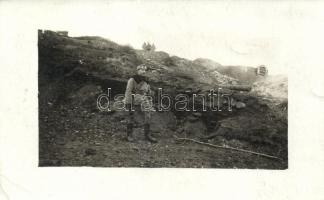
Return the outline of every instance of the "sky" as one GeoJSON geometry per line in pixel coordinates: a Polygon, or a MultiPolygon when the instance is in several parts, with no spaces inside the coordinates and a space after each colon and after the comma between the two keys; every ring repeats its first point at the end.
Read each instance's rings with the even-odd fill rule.
{"type": "MultiPolygon", "coordinates": [[[[154,43],[158,50],[166,51],[170,54],[190,59],[195,59],[201,57],[211,59],[224,65],[240,65],[257,66],[263,64],[271,68],[270,73],[286,73],[284,68],[279,66],[276,55],[281,44],[281,33],[286,27],[286,21],[280,19],[284,18],[287,10],[287,6],[278,6],[274,9],[267,8],[267,5],[261,5],[255,4],[239,6],[228,3],[199,2],[147,3],[133,3],[125,2],[108,4],[100,7],[91,7],[84,13],[88,17],[81,22],[87,24],[86,28],[80,26],[70,29],[70,35],[74,36],[83,35],[99,35],[122,44],[129,44],[135,48],[141,48],[142,42],[147,41],[154,43]]],[[[73,12],[85,12],[81,4],[80,7],[75,7],[73,12]]],[[[77,18],[71,18],[70,21],[77,21],[77,18]]]]}
{"type": "Polygon", "coordinates": [[[298,46],[303,46],[303,36],[308,24],[313,22],[311,16],[321,13],[321,8],[311,4],[298,3],[290,1],[283,2],[265,1],[261,3],[257,1],[175,1],[171,2],[165,1],[108,1],[86,2],[80,1],[69,3],[62,1],[53,1],[57,3],[39,3],[26,13],[26,6],[21,6],[21,11],[16,8],[18,14],[27,15],[31,18],[37,18],[37,25],[38,29],[61,30],[68,30],[70,36],[100,36],[121,44],[128,44],[135,48],[141,48],[143,42],[147,41],[155,44],[157,51],[165,51],[171,55],[175,55],[193,60],[197,58],[209,58],[223,65],[237,65],[250,66],[267,65],[270,74],[288,74],[289,63],[295,58],[291,55],[291,51],[298,51],[298,46]]]}
{"type": "MultiPolygon", "coordinates": [[[[274,74],[279,73],[287,73],[284,67],[280,65],[279,59],[281,50],[282,41],[289,30],[287,22],[291,16],[289,12],[291,8],[288,4],[279,4],[275,5],[267,3],[263,4],[250,3],[238,4],[234,4],[222,2],[178,2],[169,3],[167,2],[161,3],[130,3],[128,2],[107,4],[99,8],[95,7],[91,11],[91,7],[86,13],[88,17],[85,22],[91,26],[84,30],[79,27],[70,30],[71,35],[100,35],[122,44],[129,44],[135,48],[140,48],[144,41],[154,42],[158,50],[162,50],[174,55],[191,59],[195,59],[200,57],[209,58],[224,65],[238,65],[257,66],[263,64],[269,67],[270,73],[274,74]],[[101,23],[90,23],[92,21],[101,23]]],[[[83,12],[83,6],[74,8],[76,12],[83,12]]]]}

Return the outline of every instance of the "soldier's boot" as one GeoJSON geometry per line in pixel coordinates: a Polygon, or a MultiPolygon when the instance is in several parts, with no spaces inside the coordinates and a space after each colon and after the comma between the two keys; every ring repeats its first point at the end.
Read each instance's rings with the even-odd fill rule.
{"type": "Polygon", "coordinates": [[[150,133],[150,124],[144,124],[144,129],[145,139],[151,142],[152,143],[157,143],[157,139],[154,138],[150,133]]]}
{"type": "Polygon", "coordinates": [[[133,134],[133,124],[129,123],[131,124],[127,124],[127,141],[131,142],[134,141],[133,134]]]}

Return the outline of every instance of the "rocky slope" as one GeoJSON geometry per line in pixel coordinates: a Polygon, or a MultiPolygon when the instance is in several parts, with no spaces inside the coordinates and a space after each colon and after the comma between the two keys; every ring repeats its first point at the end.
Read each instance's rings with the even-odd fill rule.
{"type": "Polygon", "coordinates": [[[256,68],[254,67],[240,66],[224,66],[210,59],[198,58],[193,61],[195,64],[203,66],[209,69],[211,70],[209,71],[215,72],[221,75],[220,78],[221,80],[222,76],[230,77],[235,79],[234,83],[241,82],[239,83],[251,84],[258,80],[262,80],[262,77],[258,76],[256,73],[256,68]]]}
{"type": "MultiPolygon", "coordinates": [[[[287,87],[280,85],[270,84],[265,80],[261,80],[252,86],[252,91],[247,90],[241,91],[235,90],[236,86],[248,83],[238,77],[233,77],[221,70],[227,68],[212,61],[201,59],[193,61],[174,56],[170,56],[164,52],[151,52],[134,49],[128,46],[119,45],[111,41],[98,37],[67,37],[50,31],[39,35],[39,102],[40,166],[65,165],[119,166],[184,167],[229,167],[254,168],[287,168],[287,99],[277,98],[277,89],[287,87]],[[155,93],[158,88],[163,88],[163,93],[167,93],[173,97],[178,94],[187,94],[193,103],[192,93],[207,95],[211,89],[223,88],[223,93],[230,94],[233,105],[233,111],[226,111],[228,102],[221,102],[222,112],[209,111],[205,112],[198,109],[202,107],[202,99],[194,100],[199,112],[181,112],[173,110],[169,112],[154,112],[152,118],[152,127],[153,131],[160,141],[158,145],[153,146],[144,142],[139,138],[135,144],[129,144],[123,140],[125,133],[125,112],[102,112],[97,109],[97,97],[101,94],[107,92],[107,88],[112,88],[112,95],[123,94],[128,80],[135,72],[136,67],[140,64],[146,64],[149,69],[147,77],[155,93]],[[234,152],[218,151],[213,155],[214,150],[192,144],[178,144],[174,142],[173,135],[193,138],[221,145],[228,145],[268,153],[280,157],[283,161],[276,161],[248,155],[242,155],[234,152]],[[152,149],[157,152],[158,157],[152,157],[152,149]],[[268,93],[273,94],[274,101],[270,101],[268,93]],[[138,157],[139,151],[143,157],[138,157]]],[[[142,123],[139,119],[136,125],[139,129],[142,123]]]]}

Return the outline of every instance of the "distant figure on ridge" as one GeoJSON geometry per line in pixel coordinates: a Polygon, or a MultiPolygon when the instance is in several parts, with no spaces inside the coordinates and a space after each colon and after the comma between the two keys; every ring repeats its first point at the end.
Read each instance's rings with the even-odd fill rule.
{"type": "Polygon", "coordinates": [[[156,48],[153,42],[152,46],[149,42],[146,43],[145,41],[142,46],[142,49],[146,51],[153,51],[151,52],[155,51],[156,48]]]}

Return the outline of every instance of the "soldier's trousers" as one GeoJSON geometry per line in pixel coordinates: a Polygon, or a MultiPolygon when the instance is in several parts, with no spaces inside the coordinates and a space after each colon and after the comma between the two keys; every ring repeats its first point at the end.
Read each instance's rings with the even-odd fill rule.
{"type": "Polygon", "coordinates": [[[134,105],[132,109],[136,111],[128,111],[128,116],[127,123],[130,124],[134,124],[135,122],[135,113],[140,113],[138,114],[144,115],[144,124],[148,124],[150,123],[151,115],[151,111],[143,110],[140,105],[134,105]]]}

